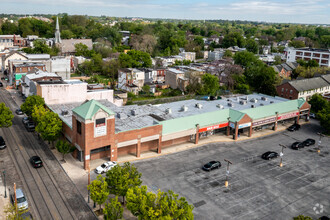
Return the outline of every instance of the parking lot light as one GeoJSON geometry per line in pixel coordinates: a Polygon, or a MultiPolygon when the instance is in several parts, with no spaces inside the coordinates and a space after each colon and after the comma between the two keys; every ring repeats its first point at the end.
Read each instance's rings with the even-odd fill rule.
{"type": "Polygon", "coordinates": [[[229,164],[232,164],[232,162],[226,159],[223,160],[226,162],[227,162],[226,174],[225,187],[227,188],[229,184],[228,180],[229,174],[229,164]]]}
{"type": "Polygon", "coordinates": [[[319,135],[319,139],[318,144],[317,153],[320,153],[320,149],[321,141],[322,137],[326,136],[319,132],[316,134],[319,135]]]}
{"type": "Polygon", "coordinates": [[[280,162],[279,166],[282,167],[283,165],[283,156],[284,156],[283,152],[284,148],[288,148],[287,147],[281,144],[279,144],[282,148],[280,155],[280,162]]]}

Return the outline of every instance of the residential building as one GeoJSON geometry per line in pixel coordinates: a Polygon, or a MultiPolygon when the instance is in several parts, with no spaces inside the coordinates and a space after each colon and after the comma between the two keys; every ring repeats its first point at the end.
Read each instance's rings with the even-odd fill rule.
{"type": "Polygon", "coordinates": [[[75,45],[80,43],[86,45],[90,51],[93,47],[93,44],[92,39],[62,39],[60,45],[59,43],[60,52],[61,50],[61,55],[65,56],[69,55],[73,55],[76,53],[75,49],[75,45]]]}
{"type": "Polygon", "coordinates": [[[118,89],[120,89],[137,94],[142,88],[144,84],[145,77],[145,73],[143,71],[133,68],[123,68],[118,70],[118,86],[117,84],[118,89]]]}
{"type": "Polygon", "coordinates": [[[278,95],[287,99],[294,99],[303,98],[307,100],[309,100],[313,94],[321,94],[321,95],[325,94],[330,93],[330,74],[326,74],[328,75],[323,75],[319,77],[316,77],[307,79],[295,80],[284,83],[276,87],[278,95]]]}
{"type": "Polygon", "coordinates": [[[272,66],[274,69],[278,74],[281,78],[290,78],[293,70],[297,68],[300,65],[296,62],[286,62],[281,64],[272,66]]]}
{"type": "Polygon", "coordinates": [[[287,61],[292,62],[294,62],[301,59],[306,61],[310,60],[314,60],[322,67],[330,67],[330,49],[322,49],[302,48],[298,49],[294,48],[289,48],[287,51],[287,61]]]}
{"type": "Polygon", "coordinates": [[[172,89],[179,89],[183,91],[185,90],[186,83],[188,79],[185,78],[185,72],[172,68],[168,68],[167,70],[166,68],[165,79],[165,84],[169,85],[172,89]]]}
{"type": "Polygon", "coordinates": [[[179,57],[180,55],[183,59],[184,60],[188,60],[192,62],[195,62],[196,58],[196,53],[194,52],[181,52],[180,54],[179,52],[179,57]]]}
{"type": "Polygon", "coordinates": [[[225,51],[221,50],[223,51],[210,51],[209,50],[208,55],[207,57],[208,61],[213,61],[220,60],[223,56],[225,51]]]}

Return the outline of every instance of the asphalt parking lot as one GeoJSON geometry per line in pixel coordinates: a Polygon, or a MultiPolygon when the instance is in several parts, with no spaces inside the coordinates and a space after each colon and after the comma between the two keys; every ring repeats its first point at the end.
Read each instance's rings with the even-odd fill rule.
{"type": "Polygon", "coordinates": [[[156,192],[158,188],[163,191],[172,190],[187,199],[189,203],[194,205],[195,219],[289,219],[300,214],[308,215],[316,219],[322,216],[330,216],[330,138],[322,138],[321,152],[317,153],[316,145],[307,147],[298,151],[288,148],[284,150],[283,167],[279,166],[280,158],[269,161],[264,160],[260,158],[261,154],[269,150],[278,152],[282,151],[279,143],[288,146],[297,141],[302,141],[308,138],[314,138],[318,143],[319,137],[316,133],[321,130],[317,121],[313,120],[298,131],[293,132],[285,131],[261,138],[233,143],[221,143],[211,144],[170,155],[136,162],[134,164],[142,174],[143,185],[147,185],[149,190],[156,192]],[[201,170],[202,165],[212,160],[219,160],[222,164],[221,168],[208,172],[201,170]],[[233,162],[230,168],[228,189],[224,186],[226,177],[226,168],[225,158],[233,162]]]}

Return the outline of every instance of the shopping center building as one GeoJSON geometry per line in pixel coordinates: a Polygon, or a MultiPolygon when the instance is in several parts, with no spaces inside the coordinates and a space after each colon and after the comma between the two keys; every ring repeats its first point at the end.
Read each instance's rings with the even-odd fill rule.
{"type": "Polygon", "coordinates": [[[252,95],[219,99],[211,101],[195,99],[155,105],[132,105],[119,107],[106,100],[91,100],[83,102],[47,105],[51,110],[58,113],[63,123],[63,134],[76,148],[74,155],[77,159],[84,162],[84,168],[88,170],[90,160],[102,158],[108,158],[112,161],[117,161],[118,157],[129,154],[140,157],[141,152],[154,151],[161,154],[163,148],[186,142],[198,143],[199,139],[206,138],[211,135],[223,135],[232,136],[234,140],[238,140],[242,135],[250,137],[261,129],[270,129],[277,130],[277,124],[285,122],[298,123],[300,118],[309,120],[310,105],[303,99],[289,100],[279,97],[275,97],[259,94],[250,94],[252,95]]]}

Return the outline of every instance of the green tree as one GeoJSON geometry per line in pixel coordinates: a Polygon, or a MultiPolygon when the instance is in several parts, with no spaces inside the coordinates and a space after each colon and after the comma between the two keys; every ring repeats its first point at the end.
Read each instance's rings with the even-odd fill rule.
{"type": "Polygon", "coordinates": [[[231,51],[229,50],[225,50],[224,55],[222,56],[227,57],[233,57],[233,55],[231,51]]]}
{"type": "Polygon", "coordinates": [[[33,108],[32,112],[31,117],[35,123],[36,121],[37,125],[42,119],[48,110],[45,109],[44,106],[40,105],[35,105],[33,108]]]}
{"type": "Polygon", "coordinates": [[[33,95],[28,97],[27,97],[26,101],[21,105],[21,109],[26,115],[31,116],[34,108],[34,106],[44,106],[45,104],[45,102],[43,98],[39,96],[35,95],[33,95]]]}
{"type": "Polygon", "coordinates": [[[245,43],[245,40],[242,35],[238,32],[234,32],[226,35],[225,36],[223,40],[223,47],[227,48],[233,46],[244,47],[245,43]]]}
{"type": "Polygon", "coordinates": [[[122,166],[118,165],[109,170],[106,174],[106,180],[110,189],[110,193],[114,194],[118,196],[122,196],[123,200],[124,205],[125,203],[125,198],[128,189],[133,187],[136,186],[140,186],[142,182],[140,178],[141,178],[142,174],[138,172],[135,166],[130,164],[131,163],[127,162],[122,166]]]}
{"type": "Polygon", "coordinates": [[[73,152],[75,149],[76,148],[69,143],[70,142],[59,140],[56,144],[56,148],[61,154],[62,152],[62,159],[64,162],[64,158],[65,154],[67,154],[73,152]]]}
{"type": "Polygon", "coordinates": [[[257,63],[261,63],[261,61],[251,52],[246,51],[243,51],[235,53],[234,58],[235,64],[242,65],[240,66],[247,67],[248,65],[252,65],[257,63]]]}
{"type": "Polygon", "coordinates": [[[119,59],[120,64],[122,68],[129,67],[137,68],[142,67],[151,67],[152,65],[152,63],[150,55],[148,53],[141,51],[133,50],[131,50],[126,53],[128,54],[120,54],[119,59]]]}
{"type": "Polygon", "coordinates": [[[5,215],[6,219],[7,220],[22,220],[27,219],[22,216],[22,215],[30,210],[26,209],[16,209],[16,208],[13,204],[9,203],[5,208],[4,212],[6,216],[5,215]]]}
{"type": "Polygon", "coordinates": [[[329,134],[330,134],[330,105],[328,101],[325,106],[324,105],[323,109],[319,111],[317,115],[320,120],[320,123],[323,128],[324,128],[326,133],[329,134]]]}
{"type": "Polygon", "coordinates": [[[296,217],[293,217],[293,220],[313,220],[311,217],[302,215],[300,215],[296,217]]]}
{"type": "Polygon", "coordinates": [[[118,198],[117,196],[114,198],[110,198],[110,203],[106,203],[105,206],[104,210],[103,208],[104,218],[106,220],[113,220],[122,219],[123,215],[123,206],[122,208],[120,201],[119,203],[118,198]]]}
{"type": "Polygon", "coordinates": [[[318,94],[314,94],[309,101],[309,103],[311,106],[311,108],[312,112],[317,113],[323,109],[324,107],[325,105],[326,107],[327,101],[321,96],[323,95],[318,94]]]}
{"type": "Polygon", "coordinates": [[[109,195],[109,191],[107,182],[105,178],[98,174],[97,179],[93,180],[90,185],[87,186],[87,188],[90,192],[91,199],[100,206],[99,212],[100,211],[101,213],[101,208],[102,204],[106,201],[109,195]]]}
{"type": "Polygon", "coordinates": [[[256,54],[258,53],[259,49],[258,43],[253,39],[250,39],[246,41],[246,48],[248,51],[253,53],[256,54]]]}
{"type": "Polygon", "coordinates": [[[277,55],[276,54],[275,59],[274,65],[278,65],[282,63],[281,61],[281,57],[277,55]]]}
{"type": "Polygon", "coordinates": [[[12,112],[9,108],[5,106],[5,103],[0,103],[0,128],[5,127],[10,127],[12,125],[12,121],[14,117],[13,113],[12,112]]]}
{"type": "Polygon", "coordinates": [[[79,43],[74,45],[75,47],[75,55],[78,56],[90,57],[91,53],[89,49],[88,50],[88,46],[82,43],[79,43]]]}
{"type": "Polygon", "coordinates": [[[127,207],[131,212],[134,215],[138,217],[138,219],[169,219],[193,219],[194,217],[192,212],[193,206],[188,204],[188,203],[184,197],[178,198],[178,195],[173,193],[170,189],[168,192],[162,192],[159,190],[157,194],[151,192],[147,192],[147,186],[142,186],[140,187],[134,187],[129,189],[127,193],[127,207]]]}
{"type": "Polygon", "coordinates": [[[148,85],[144,85],[142,88],[143,92],[145,92],[147,94],[151,93],[150,92],[150,86],[148,85]]]}
{"type": "Polygon", "coordinates": [[[305,47],[305,45],[304,41],[296,40],[294,40],[290,42],[289,45],[290,46],[296,48],[301,48],[305,47]]]}
{"type": "Polygon", "coordinates": [[[53,142],[60,136],[62,129],[62,122],[58,115],[58,114],[55,113],[51,111],[46,111],[46,113],[40,118],[38,123],[35,129],[38,133],[40,133],[42,138],[45,140],[50,141],[52,144],[53,146],[53,142]]]}
{"type": "Polygon", "coordinates": [[[204,74],[202,77],[202,90],[205,95],[215,95],[217,91],[219,88],[219,81],[218,77],[210,74],[204,74]]]}

